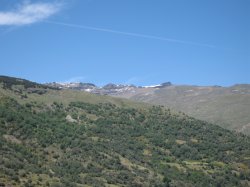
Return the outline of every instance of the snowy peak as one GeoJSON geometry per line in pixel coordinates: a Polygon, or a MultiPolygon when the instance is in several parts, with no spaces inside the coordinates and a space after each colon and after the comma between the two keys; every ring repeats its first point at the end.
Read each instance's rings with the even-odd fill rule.
{"type": "Polygon", "coordinates": [[[172,84],[171,82],[163,82],[165,83],[155,85],[147,86],[143,86],[143,88],[161,88],[169,86],[173,85],[172,84]]]}
{"type": "Polygon", "coordinates": [[[60,83],[54,82],[52,83],[48,83],[47,85],[60,88],[63,89],[68,89],[81,90],[92,89],[97,88],[97,86],[91,83],[79,83],[75,82],[65,83],[60,83]]]}
{"type": "Polygon", "coordinates": [[[50,83],[46,84],[49,86],[56,87],[62,89],[68,89],[84,91],[96,94],[105,95],[118,95],[122,93],[136,92],[134,91],[137,89],[157,88],[162,88],[167,86],[171,86],[172,84],[169,82],[167,82],[160,84],[148,86],[140,86],[138,87],[134,85],[130,85],[116,84],[111,83],[107,84],[102,87],[99,87],[94,84],[90,83],[79,83],[75,82],[67,83],[62,83],[52,82],[54,83],[50,83]]]}

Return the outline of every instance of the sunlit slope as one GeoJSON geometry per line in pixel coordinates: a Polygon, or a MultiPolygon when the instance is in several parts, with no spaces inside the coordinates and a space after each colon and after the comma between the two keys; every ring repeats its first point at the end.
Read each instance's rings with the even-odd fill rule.
{"type": "Polygon", "coordinates": [[[67,105],[71,102],[76,101],[82,101],[94,104],[102,103],[106,103],[106,102],[115,104],[119,106],[131,106],[141,108],[146,107],[151,105],[132,101],[127,99],[115,98],[107,96],[91,94],[90,93],[74,90],[61,90],[56,88],[50,87],[44,85],[31,82],[27,80],[11,77],[4,76],[0,76],[0,96],[2,95],[9,96],[17,100],[21,103],[31,102],[32,101],[37,102],[41,102],[47,104],[51,104],[54,102],[59,102],[67,105]]]}
{"type": "Polygon", "coordinates": [[[138,89],[133,93],[126,93],[119,96],[122,97],[129,98],[136,101],[140,101],[149,103],[153,104],[162,105],[166,106],[178,111],[182,111],[190,115],[200,119],[215,123],[227,129],[234,130],[248,134],[250,134],[250,85],[236,85],[228,88],[222,87],[216,87],[182,86],[171,86],[163,88],[158,89],[148,88],[142,88],[138,89]]]}

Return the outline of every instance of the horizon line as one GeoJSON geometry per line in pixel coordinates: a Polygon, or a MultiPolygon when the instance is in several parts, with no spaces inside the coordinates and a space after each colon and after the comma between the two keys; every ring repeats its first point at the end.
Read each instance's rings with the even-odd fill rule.
{"type": "MultiPolygon", "coordinates": [[[[249,83],[246,82],[226,84],[202,84],[184,83],[178,83],[170,81],[161,81],[160,85],[161,84],[166,83],[166,82],[170,82],[173,86],[190,86],[207,87],[212,87],[216,86],[221,87],[230,87],[238,85],[250,85],[250,81],[249,83]]],[[[101,83],[95,83],[88,81],[84,82],[80,81],[81,82],[77,81],[79,82],[69,82],[72,83],[90,83],[95,85],[98,87],[102,87],[108,84],[125,85],[133,85],[138,87],[142,87],[155,85],[159,85],[159,81],[158,83],[155,83],[144,85],[132,83],[131,84],[121,83],[116,83],[110,82],[99,84],[101,83]]],[[[0,74],[0,77],[7,77],[11,78],[22,79],[32,82],[40,84],[57,83],[64,83],[66,82],[58,81],[40,81],[29,78],[21,77],[12,75],[8,75],[0,74]]]]}

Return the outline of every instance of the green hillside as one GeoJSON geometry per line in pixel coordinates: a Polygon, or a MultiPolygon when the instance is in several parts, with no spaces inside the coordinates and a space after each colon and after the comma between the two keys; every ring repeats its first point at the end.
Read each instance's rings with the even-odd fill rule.
{"type": "Polygon", "coordinates": [[[244,135],[231,132],[220,127],[188,116],[182,113],[175,113],[168,109],[158,106],[154,106],[106,96],[98,96],[78,91],[52,89],[48,87],[41,87],[37,84],[25,86],[22,81],[13,82],[6,86],[6,78],[0,85],[0,186],[99,186],[108,186],[112,187],[121,186],[182,186],[186,187],[201,186],[250,186],[250,138],[244,135]]]}

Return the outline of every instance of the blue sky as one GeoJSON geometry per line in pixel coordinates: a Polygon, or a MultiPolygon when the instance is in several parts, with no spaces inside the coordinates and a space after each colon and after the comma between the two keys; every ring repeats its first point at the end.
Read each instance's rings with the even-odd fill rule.
{"type": "Polygon", "coordinates": [[[110,82],[143,85],[149,85],[169,81],[176,84],[215,85],[227,86],[237,83],[250,83],[250,0],[125,0],[46,0],[41,1],[0,0],[0,74],[19,77],[39,82],[48,82],[57,81],[61,82],[70,81],[92,82],[98,85],[102,85],[110,82]]]}

